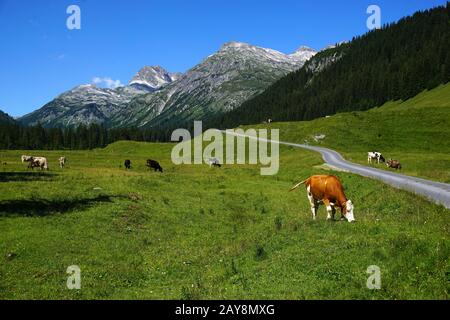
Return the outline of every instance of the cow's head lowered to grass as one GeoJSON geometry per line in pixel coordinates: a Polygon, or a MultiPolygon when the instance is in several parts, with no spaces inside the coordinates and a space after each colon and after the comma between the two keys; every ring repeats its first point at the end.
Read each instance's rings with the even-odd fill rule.
{"type": "Polygon", "coordinates": [[[349,223],[350,222],[354,222],[356,221],[354,217],[353,211],[354,207],[352,202],[353,201],[349,200],[345,203],[345,205],[343,209],[343,214],[349,223]]]}
{"type": "Polygon", "coordinates": [[[346,219],[350,222],[354,222],[355,220],[353,211],[354,209],[353,203],[347,198],[344,192],[344,189],[340,181],[336,176],[330,175],[315,175],[299,183],[290,190],[294,190],[303,184],[306,186],[307,194],[310,204],[314,221],[316,219],[317,211],[320,203],[322,203],[326,206],[328,215],[326,220],[330,220],[334,219],[335,209],[337,207],[341,209],[342,218],[346,219]]]}

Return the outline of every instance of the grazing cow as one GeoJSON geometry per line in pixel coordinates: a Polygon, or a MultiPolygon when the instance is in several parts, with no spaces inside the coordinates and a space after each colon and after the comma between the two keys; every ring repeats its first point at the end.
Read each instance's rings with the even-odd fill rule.
{"type": "Polygon", "coordinates": [[[163,169],[158,162],[154,160],[148,159],[146,165],[146,166],[150,168],[149,169],[153,168],[155,172],[158,171],[163,172],[163,169]]]}
{"type": "Polygon", "coordinates": [[[34,169],[34,167],[39,167],[39,164],[34,162],[36,157],[29,156],[25,155],[22,155],[21,158],[22,163],[26,162],[30,163],[28,165],[28,169],[34,169]]]}
{"type": "Polygon", "coordinates": [[[40,167],[42,171],[44,169],[49,170],[48,162],[46,158],[44,157],[29,157],[24,160],[25,161],[29,162],[28,168],[34,169],[36,167],[40,167]]]}
{"type": "Polygon", "coordinates": [[[59,164],[61,169],[65,167],[66,158],[64,157],[60,157],[59,160],[59,164]]]}
{"type": "Polygon", "coordinates": [[[393,168],[397,170],[401,170],[402,168],[402,167],[401,163],[397,160],[396,160],[391,159],[387,161],[386,166],[389,168],[393,168]]]}
{"type": "Polygon", "coordinates": [[[131,169],[131,161],[127,159],[126,161],[125,159],[124,165],[127,170],[131,169]]]}
{"type": "Polygon", "coordinates": [[[28,169],[33,168],[34,168],[33,163],[33,158],[32,156],[22,155],[21,158],[22,163],[26,162],[30,163],[28,165],[28,169]]]}
{"type": "Polygon", "coordinates": [[[381,162],[385,163],[385,159],[381,153],[379,152],[373,151],[375,152],[368,152],[368,163],[371,164],[373,160],[377,161],[378,165],[381,162]]]}
{"type": "Polygon", "coordinates": [[[209,158],[208,161],[208,163],[210,167],[214,166],[215,167],[219,167],[220,169],[221,165],[218,159],[216,158],[209,158]]]}
{"type": "Polygon", "coordinates": [[[49,168],[47,158],[43,157],[33,157],[33,167],[40,167],[41,171],[42,170],[44,169],[49,170],[49,168]]]}
{"type": "Polygon", "coordinates": [[[295,185],[290,191],[292,191],[299,187],[300,185],[305,184],[307,191],[308,198],[310,202],[313,219],[316,220],[317,211],[320,203],[322,203],[326,206],[328,215],[327,220],[334,219],[335,211],[335,206],[341,209],[341,220],[346,218],[348,222],[354,222],[355,220],[353,212],[354,207],[351,201],[346,198],[342,184],[336,176],[326,175],[315,175],[295,185]]]}

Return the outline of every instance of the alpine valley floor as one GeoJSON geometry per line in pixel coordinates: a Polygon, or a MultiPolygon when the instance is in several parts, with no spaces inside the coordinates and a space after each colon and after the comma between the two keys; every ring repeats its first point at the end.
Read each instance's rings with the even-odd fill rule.
{"type": "Polygon", "coordinates": [[[4,151],[0,153],[3,164],[0,170],[0,299],[363,299],[448,299],[449,241],[449,211],[412,194],[392,188],[379,182],[347,173],[330,171],[343,181],[348,196],[355,204],[356,224],[326,221],[325,209],[320,207],[318,221],[312,221],[306,191],[287,192],[294,183],[313,174],[330,173],[319,166],[323,163],[320,155],[313,152],[281,146],[280,172],[274,176],[261,176],[259,167],[247,165],[210,168],[206,165],[174,166],[169,158],[173,144],[136,143],[127,141],[115,143],[102,150],[82,151],[4,151]],[[28,172],[19,159],[22,153],[42,154],[50,158],[50,172],[28,172]],[[81,268],[82,290],[67,290],[67,266],[77,265],[81,268]],[[365,272],[371,264],[381,267],[381,290],[369,290],[366,285],[369,275],[365,272]],[[148,171],[145,167],[146,158],[158,159],[164,169],[163,174],[148,171]],[[57,158],[63,154],[69,159],[65,170],[57,168],[57,158]],[[120,167],[125,158],[134,162],[131,172],[120,167]]]}

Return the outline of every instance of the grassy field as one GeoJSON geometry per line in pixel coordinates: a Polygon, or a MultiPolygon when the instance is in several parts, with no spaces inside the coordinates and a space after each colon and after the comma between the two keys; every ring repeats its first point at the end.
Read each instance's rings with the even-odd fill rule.
{"type": "MultiPolygon", "coordinates": [[[[312,144],[331,148],[343,154],[345,158],[351,161],[367,165],[367,151],[381,151],[387,159],[391,158],[400,160],[403,167],[402,172],[409,175],[417,176],[443,182],[450,183],[450,84],[446,84],[430,91],[426,91],[407,101],[397,101],[387,103],[381,107],[362,112],[343,113],[313,121],[274,123],[270,125],[271,128],[279,128],[281,139],[285,141],[312,144]],[[315,141],[314,136],[326,135],[324,140],[315,141]]],[[[377,165],[377,167],[388,170],[385,165],[377,165]]],[[[268,125],[259,125],[261,129],[268,125]]]]}
{"type": "Polygon", "coordinates": [[[321,206],[317,222],[312,220],[305,191],[287,192],[293,183],[312,174],[329,173],[318,168],[323,162],[318,154],[287,147],[281,147],[281,166],[279,175],[261,177],[258,166],[225,166],[219,169],[201,165],[176,166],[171,163],[170,154],[173,145],[127,142],[118,142],[102,150],[71,152],[38,152],[0,151],[0,160],[7,163],[0,168],[0,299],[321,299],[448,299],[450,266],[449,211],[411,194],[393,189],[381,183],[346,173],[336,173],[344,183],[347,195],[354,201],[357,223],[327,222],[325,209],[321,206]],[[18,157],[23,153],[45,155],[50,159],[51,171],[29,173],[18,157]],[[68,290],[66,268],[75,264],[81,268],[82,290],[68,290]],[[367,269],[371,264],[381,267],[381,290],[370,290],[366,288],[367,269]],[[148,171],[144,165],[147,158],[158,159],[165,170],[163,174],[148,171]],[[57,168],[57,158],[62,155],[68,157],[68,166],[63,170],[57,168]],[[126,158],[133,160],[133,170],[125,171],[121,165],[126,158]]]}

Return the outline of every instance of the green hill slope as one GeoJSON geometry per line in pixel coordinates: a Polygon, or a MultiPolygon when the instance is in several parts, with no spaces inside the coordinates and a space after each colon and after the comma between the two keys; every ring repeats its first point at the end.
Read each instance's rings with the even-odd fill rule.
{"type": "MultiPolygon", "coordinates": [[[[446,84],[432,90],[423,92],[413,98],[406,101],[391,101],[378,108],[365,111],[359,111],[344,113],[309,121],[271,123],[270,128],[279,128],[281,139],[285,141],[307,143],[328,147],[339,151],[349,160],[361,163],[367,163],[367,151],[381,151],[386,157],[400,160],[403,165],[403,172],[407,174],[430,178],[439,181],[450,182],[450,84],[446,84]],[[325,138],[316,141],[315,137],[319,137],[325,134],[325,138]]],[[[258,127],[268,127],[268,125],[259,125],[258,127]]]]}

